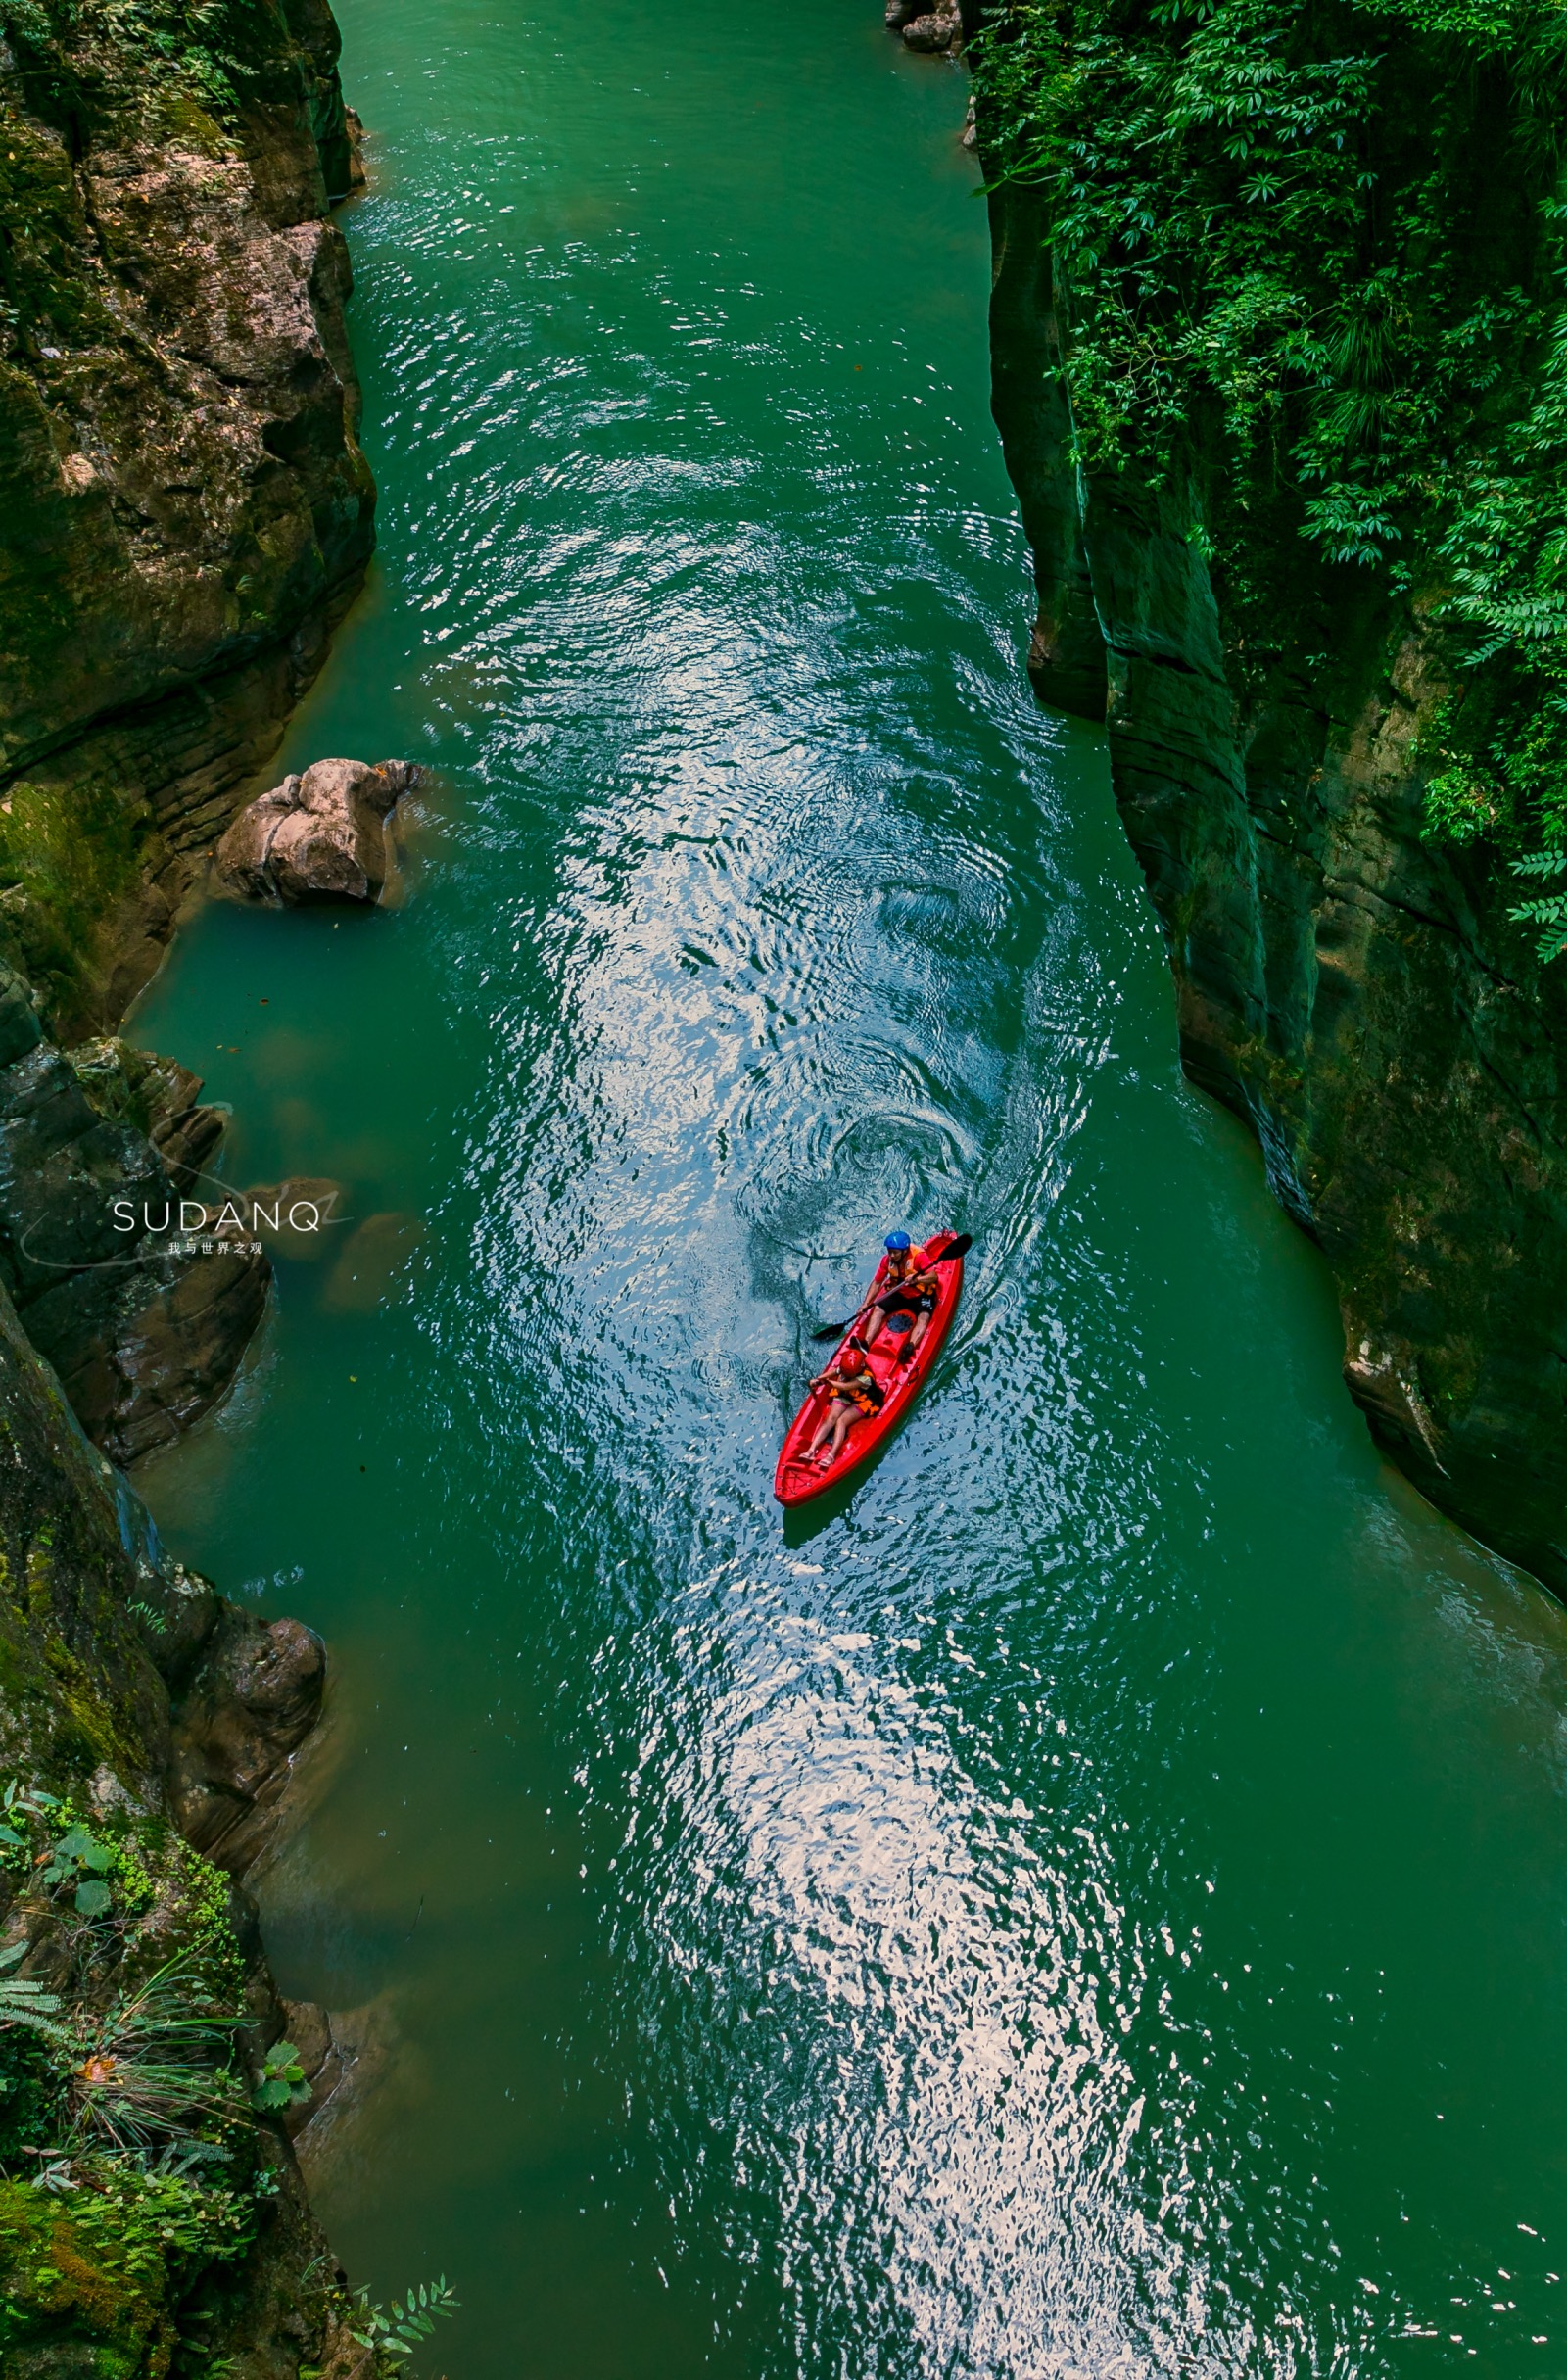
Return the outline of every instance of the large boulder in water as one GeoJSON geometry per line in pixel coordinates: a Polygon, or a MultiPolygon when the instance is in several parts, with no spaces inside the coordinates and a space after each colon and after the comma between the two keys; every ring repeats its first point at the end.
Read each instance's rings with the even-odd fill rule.
{"type": "Polygon", "coordinates": [[[319,761],[257,798],[238,816],[217,844],[214,870],[222,888],[243,898],[297,904],[315,902],[374,903],[380,899],[393,866],[385,823],[398,798],[418,781],[413,765],[392,760],[374,764],[335,757],[319,761]]]}
{"type": "Polygon", "coordinates": [[[914,15],[902,24],[902,37],[908,48],[927,53],[949,52],[961,48],[963,29],[959,7],[945,0],[935,11],[914,15]]]}

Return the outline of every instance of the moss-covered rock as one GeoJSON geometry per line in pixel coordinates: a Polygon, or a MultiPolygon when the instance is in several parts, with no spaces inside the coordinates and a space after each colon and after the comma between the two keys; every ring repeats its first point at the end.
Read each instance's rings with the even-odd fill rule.
{"type": "Polygon", "coordinates": [[[373,2364],[347,2329],[344,2284],[309,2212],[281,2121],[250,2111],[262,2054],[285,2030],[251,1905],[233,1880],[181,1832],[193,1808],[234,1866],[257,1848],[256,1811],[314,1714],[322,1682],[319,1647],[291,1622],[267,1629],[168,1561],[133,1494],[88,1443],[0,1290],[0,1976],[20,1975],[48,1991],[60,2041],[22,2043],[0,2005],[0,2359],[5,2374],[149,2380],[203,2371],[212,2357],[229,2356],[234,2380],[282,2380],[304,2368],[368,2373],[373,2364]],[[211,2023],[210,2078],[187,2104],[136,2118],[132,2069],[155,1989],[211,2023]]]}
{"type": "Polygon", "coordinates": [[[374,491],[354,432],[358,401],[342,317],[350,280],[345,243],[326,213],[351,172],[330,9],[308,0],[83,0],[71,8],[12,0],[0,39],[0,911],[18,956],[64,1025],[112,1023],[167,927],[190,864],[236,787],[260,763],[321,648],[321,623],[352,588],[369,550],[374,491]]]}
{"type": "Polygon", "coordinates": [[[70,2191],[53,2191],[24,2180],[0,2180],[0,2349],[15,2379],[59,2372],[66,2346],[79,2351],[76,2368],[117,2380],[163,2380],[179,2346],[177,2309],[193,2278],[214,2263],[240,2258],[255,2240],[257,2208],[250,2194],[205,2184],[187,2175],[143,2173],[107,2160],[78,2165],[70,2191]]]}
{"type": "Polygon", "coordinates": [[[355,435],[358,401],[343,324],[349,263],[327,208],[354,178],[327,0],[0,0],[0,2368],[15,2380],[185,2380],[219,2369],[235,2380],[365,2380],[381,2366],[348,2327],[349,2305],[261,2074],[285,2022],[238,1874],[253,1852],[322,1690],[322,1647],[296,1622],[260,1623],[167,1559],[132,1492],[87,1435],[124,1460],[198,1416],[226,1387],[266,1294],[266,1260],[231,1246],[174,1256],[136,1210],[194,1187],[221,1127],[194,1076],[108,1035],[154,963],[201,856],[272,748],[369,553],[374,491],[355,435]],[[157,2075],[160,1993],[198,2015],[204,2050],[176,2031],[157,2075]]]}

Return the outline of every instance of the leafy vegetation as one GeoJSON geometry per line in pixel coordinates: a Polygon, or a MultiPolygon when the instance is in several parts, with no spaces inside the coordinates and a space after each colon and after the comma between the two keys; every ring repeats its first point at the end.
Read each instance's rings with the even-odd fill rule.
{"type": "MultiPolygon", "coordinates": [[[[164,1821],[118,1805],[85,1819],[71,1800],[14,1781],[0,1788],[0,1857],[13,1937],[0,1952],[0,2369],[38,2347],[74,2356],[82,2368],[143,2380],[162,2372],[214,2380],[222,2367],[203,2341],[212,2314],[208,2275],[240,2260],[258,2237],[282,2179],[276,2156],[254,2122],[309,2101],[309,2089],[297,2047],[281,2039],[253,2068],[242,2049],[246,1972],[229,1923],[229,1882],[164,1821]],[[48,1982],[21,1975],[30,1947],[48,1945],[48,1982]]],[[[372,2351],[378,2373],[398,2372],[458,2302],[444,2276],[384,2307],[322,2285],[337,2317],[372,2351]]]]}
{"type": "MultiPolygon", "coordinates": [[[[1455,845],[1487,843],[1533,877],[1554,875],[1567,831],[1567,20],[1549,0],[1005,0],[973,51],[985,144],[996,177],[1025,181],[1039,194],[1056,266],[1066,374],[1080,468],[1186,491],[1247,669],[1277,648],[1276,621],[1292,602],[1290,550],[1313,549],[1345,604],[1375,589],[1410,605],[1445,642],[1456,691],[1421,731],[1428,833],[1455,845]]],[[[1551,894],[1513,909],[1540,929],[1543,958],[1567,947],[1567,895],[1551,894]]]]}
{"type": "MultiPolygon", "coordinates": [[[[241,2256],[255,2235],[255,2211],[247,2193],[191,2173],[99,2157],[45,2174],[44,2180],[0,2179],[0,2352],[35,2334],[39,2327],[57,2334],[66,2327],[117,2349],[152,2354],[152,2369],[166,2369],[176,2336],[172,2312],[186,2281],[207,2265],[241,2256]]],[[[93,2367],[117,2371],[143,2367],[118,2360],[93,2367]]]]}
{"type": "Polygon", "coordinates": [[[281,2040],[268,2049],[263,2060],[261,2077],[253,2094],[253,2107],[261,2113],[279,2113],[291,2106],[303,2105],[310,2099],[310,2086],[294,2044],[281,2040]]]}
{"type": "Polygon", "coordinates": [[[206,2133],[219,2141],[235,2122],[241,2090],[232,2066],[235,2015],[215,2010],[195,1990],[185,1961],[176,1958],[132,1990],[117,1992],[106,2014],[78,2022],[78,2057],[70,2073],[72,2141],[101,2143],[118,2149],[150,2149],[169,2141],[191,2143],[206,2133]]]}
{"type": "Polygon", "coordinates": [[[443,2274],[436,2282],[410,2289],[404,2304],[394,2300],[387,2309],[371,2303],[365,2290],[356,2293],[351,2327],[361,2344],[388,2356],[406,2358],[422,2341],[433,2334],[435,2319],[448,2317],[457,2309],[459,2302],[443,2274]]]}
{"type": "Polygon", "coordinates": [[[240,2255],[254,2235],[266,2173],[258,2171],[247,2119],[249,2091],[235,2062],[241,1966],[227,1919],[227,1882],[163,1823],[113,1810],[89,1826],[68,1801],[14,1781],[0,1793],[0,1861],[28,1895],[26,1929],[0,1953],[0,2352],[39,2333],[89,2337],[122,2357],[113,2369],[165,2369],[176,2339],[174,2307],[192,2273],[240,2255]],[[49,1940],[54,1967],[47,1986],[17,1972],[34,1939],[49,1940]],[[145,1932],[142,1914],[156,1903],[156,1928],[145,1932]]]}
{"type": "Polygon", "coordinates": [[[98,1917],[108,1914],[113,1899],[106,1877],[117,1866],[117,1855],[110,1845],[94,1837],[86,1827],[74,1825],[51,1847],[50,1857],[39,1878],[46,1890],[69,1884],[76,1911],[83,1916],[98,1917]]]}
{"type": "Polygon", "coordinates": [[[23,1940],[0,1954],[0,2027],[24,2027],[56,2046],[67,2046],[71,2035],[59,2020],[60,1998],[34,1981],[19,1977],[7,1972],[20,1964],[27,1946],[23,1940]]]}
{"type": "Polygon", "coordinates": [[[14,1974],[27,1949],[24,1940],[0,1953],[0,2161],[41,2145],[57,2122],[63,2089],[59,2053],[70,2046],[71,2036],[61,2018],[62,2003],[59,1995],[14,1974]]]}

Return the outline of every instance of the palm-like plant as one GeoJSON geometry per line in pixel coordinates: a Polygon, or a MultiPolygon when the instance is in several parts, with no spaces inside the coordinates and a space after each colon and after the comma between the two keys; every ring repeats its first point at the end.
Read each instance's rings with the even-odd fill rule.
{"type": "Polygon", "coordinates": [[[58,2016],[62,2006],[59,1996],[39,1984],[7,1972],[18,1967],[28,1947],[24,1939],[0,1954],[0,2025],[22,2027],[41,2036],[56,2048],[70,2046],[72,2037],[58,2016]]]}
{"type": "Polygon", "coordinates": [[[235,2119],[244,2099],[229,2061],[235,2021],[193,2006],[187,1994],[183,1957],[170,1961],[100,2018],[88,2019],[74,2037],[79,2059],[69,2071],[72,2136],[83,2143],[95,2136],[116,2150],[147,2149],[159,2142],[191,2135],[206,2123],[225,2124],[235,2119]]]}

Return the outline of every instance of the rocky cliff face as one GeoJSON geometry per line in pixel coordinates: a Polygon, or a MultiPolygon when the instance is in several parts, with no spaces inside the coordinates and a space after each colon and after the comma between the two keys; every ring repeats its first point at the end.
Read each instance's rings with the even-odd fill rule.
{"type": "MultiPolygon", "coordinates": [[[[1093,462],[1073,416],[1070,300],[1051,246],[1047,195],[1022,177],[992,189],[994,407],[1034,555],[1040,607],[1028,666],[1042,700],[1107,723],[1115,795],[1165,930],[1176,984],[1182,1060],[1190,1075],[1252,1124],[1279,1201],[1327,1256],[1343,1304],[1346,1379],[1379,1442],[1433,1501],[1483,1539],[1567,1594],[1567,1158],[1562,1108],[1567,988],[1508,915],[1520,887],[1494,848],[1433,836],[1426,798],[1433,728],[1482,683],[1416,576],[1327,561],[1301,535],[1301,508],[1258,499],[1211,414],[1188,423],[1156,472],[1093,462]]],[[[993,163],[1002,130],[980,97],[979,136],[993,163]]]]}
{"type": "Polygon", "coordinates": [[[0,916],[14,959],[44,993],[51,1020],[67,1038],[113,1024],[154,964],[198,853],[225,824],[236,789],[261,766],[371,548],[373,487],[354,433],[358,400],[342,316],[350,282],[346,246],[327,210],[354,172],[336,68],[338,33],[325,0],[8,0],[0,21],[0,916]]]}
{"type": "Polygon", "coordinates": [[[199,1101],[200,1082],[185,1070],[103,1037],[65,1053],[43,1035],[25,982],[0,965],[0,1279],[20,1309],[29,1338],[55,1368],[88,1436],[120,1465],[178,1436],[225,1394],[264,1309],[271,1272],[258,1242],[182,1235],[180,1217],[200,1222],[210,1191],[201,1170],[221,1137],[224,1119],[199,1101]]]}
{"type": "Polygon", "coordinates": [[[327,207],[356,175],[336,71],[337,27],[321,0],[0,0],[0,2367],[22,2380],[226,2371],[237,2380],[370,2380],[385,2360],[357,2340],[345,2285],[309,2211],[289,2142],[339,2071],[323,2012],[279,2002],[238,1876],[256,1852],[322,1694],[322,1647],[296,1622],[263,1627],[167,1560],[118,1463],[180,1432],[224,1394],[264,1307],[271,1271],[258,1247],[179,1241],[179,1199],[199,1201],[223,1123],[185,1069],[132,1050],[110,1031],[152,968],[195,869],[267,756],[369,554],[374,492],[354,433],[358,403],[343,325],[348,258],[327,207]]]}
{"type": "Polygon", "coordinates": [[[271,747],[370,551],[374,491],[355,435],[358,398],[344,327],[348,253],[327,209],[358,176],[336,71],[338,32],[326,0],[5,0],[0,7],[0,1275],[93,1440],[121,1464],[180,1432],[224,1394],[262,1312],[271,1271],[259,1247],[183,1247],[170,1224],[222,1131],[193,1077],[104,1038],[154,966],[195,871],[271,747]]]}
{"type": "Polygon", "coordinates": [[[348,2293],[308,2205],[282,2119],[268,2110],[263,2061],[286,2027],[247,1899],[231,1879],[255,1848],[265,1808],[320,1703],[321,1648],[291,1621],[264,1628],[162,1555],[141,1507],[85,1439],[0,1289],[0,1758],[7,1790],[0,1835],[0,2362],[18,2380],[111,2372],[132,2380],[221,2365],[239,2380],[291,2380],[303,2366],[334,2380],[372,2380],[376,2357],[354,2337],[348,2293]],[[16,2021],[16,1980],[47,1998],[32,2005],[54,2036],[16,2021]]]}

